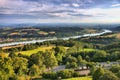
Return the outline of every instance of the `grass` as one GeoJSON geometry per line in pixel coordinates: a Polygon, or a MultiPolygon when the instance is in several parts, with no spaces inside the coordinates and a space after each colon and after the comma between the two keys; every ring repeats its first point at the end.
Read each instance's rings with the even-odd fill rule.
{"type": "Polygon", "coordinates": [[[53,46],[42,46],[44,47],[40,47],[36,49],[32,50],[25,51],[17,52],[17,54],[20,53],[24,55],[25,55],[29,56],[36,53],[40,51],[44,51],[49,50],[55,47],[53,46]]]}
{"type": "Polygon", "coordinates": [[[89,51],[87,52],[91,51],[94,51],[96,49],[85,48],[80,51],[89,51]]]}
{"type": "Polygon", "coordinates": [[[88,76],[84,77],[79,77],[75,78],[63,79],[64,80],[92,80],[92,77],[91,76],[88,76]]]}
{"type": "Polygon", "coordinates": [[[4,57],[8,57],[9,53],[0,52],[0,56],[4,58],[4,57]]]}

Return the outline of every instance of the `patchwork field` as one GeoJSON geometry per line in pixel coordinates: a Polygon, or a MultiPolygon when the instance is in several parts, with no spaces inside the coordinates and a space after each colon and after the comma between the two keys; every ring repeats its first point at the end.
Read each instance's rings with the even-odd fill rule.
{"type": "Polygon", "coordinates": [[[115,33],[107,36],[108,37],[114,37],[118,39],[120,39],[120,33],[115,33]]]}

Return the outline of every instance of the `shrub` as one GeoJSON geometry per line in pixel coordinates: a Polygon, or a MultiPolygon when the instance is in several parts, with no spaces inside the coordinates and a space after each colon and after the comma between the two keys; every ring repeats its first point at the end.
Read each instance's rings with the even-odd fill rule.
{"type": "Polygon", "coordinates": [[[43,78],[50,79],[56,79],[57,77],[56,73],[52,72],[48,72],[50,73],[43,73],[42,76],[43,78]]]}

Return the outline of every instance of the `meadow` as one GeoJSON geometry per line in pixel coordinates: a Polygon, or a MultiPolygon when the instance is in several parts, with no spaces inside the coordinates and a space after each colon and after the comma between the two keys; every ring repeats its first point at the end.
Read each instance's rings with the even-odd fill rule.
{"type": "Polygon", "coordinates": [[[40,51],[44,51],[49,50],[55,47],[56,46],[41,46],[43,47],[39,47],[36,49],[25,51],[18,52],[15,54],[20,54],[18,53],[29,56],[36,53],[40,51]]]}
{"type": "Polygon", "coordinates": [[[84,77],[79,77],[75,78],[63,79],[64,80],[92,80],[92,77],[91,76],[88,76],[84,77]]]}

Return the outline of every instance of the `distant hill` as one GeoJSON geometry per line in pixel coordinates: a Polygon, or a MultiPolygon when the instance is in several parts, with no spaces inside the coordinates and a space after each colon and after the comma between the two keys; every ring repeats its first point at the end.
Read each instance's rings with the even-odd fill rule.
{"type": "Polygon", "coordinates": [[[114,31],[119,31],[120,33],[120,26],[113,28],[114,31]]]}

